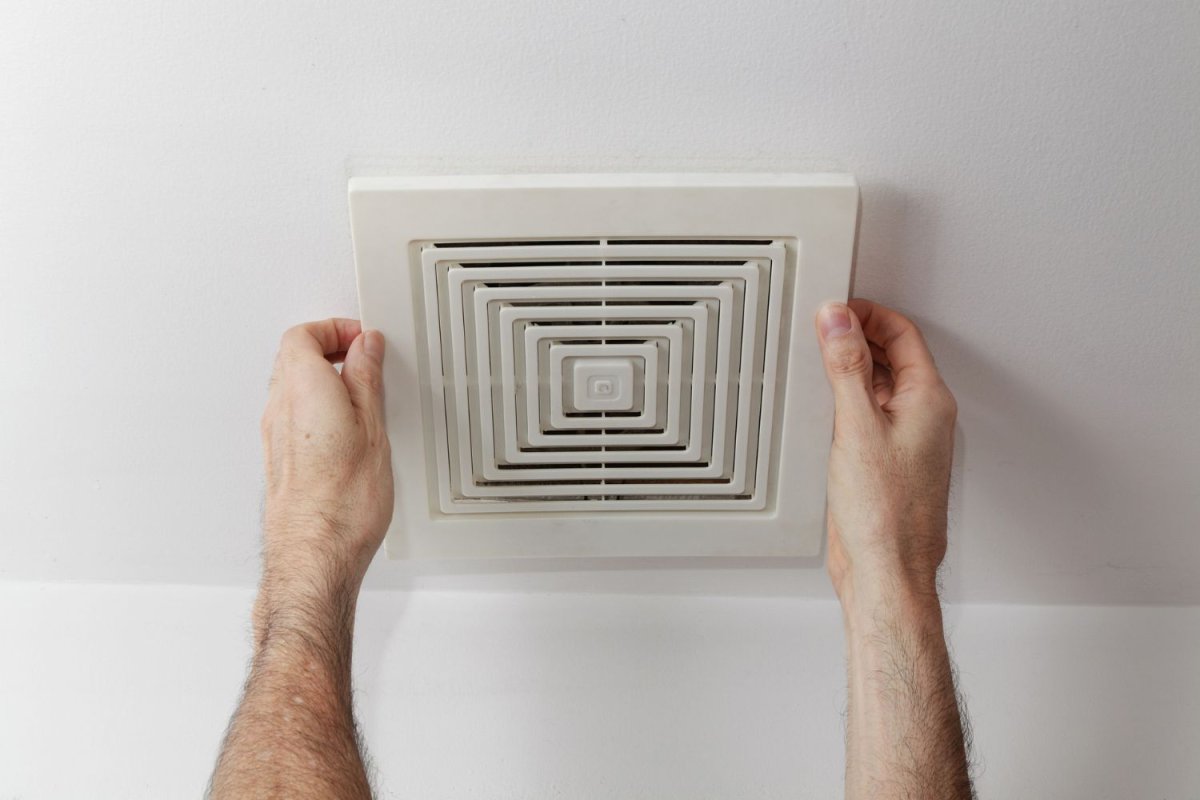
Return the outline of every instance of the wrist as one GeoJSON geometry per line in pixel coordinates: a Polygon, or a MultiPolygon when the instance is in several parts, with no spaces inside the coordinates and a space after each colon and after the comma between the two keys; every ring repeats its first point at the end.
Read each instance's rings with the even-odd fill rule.
{"type": "Polygon", "coordinates": [[[287,513],[275,511],[269,505],[264,522],[263,574],[265,578],[269,575],[302,591],[319,591],[347,586],[357,589],[377,549],[381,538],[365,535],[360,525],[351,520],[314,510],[304,511],[292,510],[287,513]]]}
{"type": "Polygon", "coordinates": [[[880,623],[926,626],[931,624],[941,627],[941,608],[936,586],[936,575],[914,575],[898,569],[886,570],[859,569],[847,573],[837,585],[837,593],[842,607],[844,620],[848,630],[875,628],[880,623]]]}
{"type": "Polygon", "coordinates": [[[267,560],[253,610],[256,643],[260,649],[275,641],[297,638],[334,647],[351,636],[360,581],[353,576],[315,569],[311,565],[291,565],[267,560]]]}

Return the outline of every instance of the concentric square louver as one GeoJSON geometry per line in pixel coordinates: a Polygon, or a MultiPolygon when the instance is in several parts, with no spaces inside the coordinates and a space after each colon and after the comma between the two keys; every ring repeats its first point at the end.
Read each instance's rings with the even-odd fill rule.
{"type": "Polygon", "coordinates": [[[822,300],[845,297],[857,209],[857,190],[844,176],[655,176],[645,175],[355,180],[350,188],[363,324],[381,329],[389,342],[385,378],[398,500],[397,519],[388,535],[388,553],[402,556],[584,555],[815,555],[823,526],[824,471],[831,411],[810,319],[822,300]]]}
{"type": "Polygon", "coordinates": [[[772,433],[785,246],[772,240],[697,242],[597,240],[566,243],[550,241],[517,244],[427,243],[420,246],[433,403],[445,407],[445,426],[435,424],[435,440],[447,470],[443,512],[520,512],[529,510],[763,508],[767,492],[769,448],[759,447],[772,433]],[[564,381],[580,371],[583,388],[571,383],[572,405],[564,404],[564,381]],[[618,408],[604,408],[615,397],[618,408]]]}

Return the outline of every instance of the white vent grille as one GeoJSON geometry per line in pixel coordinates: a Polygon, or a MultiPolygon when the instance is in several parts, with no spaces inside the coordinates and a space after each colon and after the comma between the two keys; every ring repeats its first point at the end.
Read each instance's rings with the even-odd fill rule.
{"type": "Polygon", "coordinates": [[[349,201],[363,326],[378,329],[387,341],[383,377],[397,508],[385,542],[390,557],[415,559],[535,557],[816,556],[825,530],[826,465],[834,410],[812,321],[822,302],[847,297],[858,205],[854,178],[845,175],[616,173],[608,174],[357,177],[351,180],[349,201]]]}
{"type": "Polygon", "coordinates": [[[428,242],[419,245],[439,502],[444,513],[613,509],[761,509],[768,493],[781,325],[785,244],[779,240],[583,239],[516,242],[428,242]]]}

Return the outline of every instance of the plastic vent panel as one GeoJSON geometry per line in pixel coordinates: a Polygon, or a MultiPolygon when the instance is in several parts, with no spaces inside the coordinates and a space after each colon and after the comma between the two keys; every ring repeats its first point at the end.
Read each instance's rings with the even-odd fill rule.
{"type": "Polygon", "coordinates": [[[353,178],[349,198],[362,321],[385,336],[384,391],[397,503],[385,544],[390,558],[687,556],[817,556],[825,527],[825,471],[832,425],[832,405],[812,320],[822,301],[847,297],[859,196],[851,176],[775,174],[583,174],[353,178]]]}
{"type": "Polygon", "coordinates": [[[425,244],[420,251],[433,405],[444,406],[445,414],[433,416],[444,512],[621,509],[762,508],[765,504],[779,347],[784,245],[770,241],[600,241],[425,244]]]}

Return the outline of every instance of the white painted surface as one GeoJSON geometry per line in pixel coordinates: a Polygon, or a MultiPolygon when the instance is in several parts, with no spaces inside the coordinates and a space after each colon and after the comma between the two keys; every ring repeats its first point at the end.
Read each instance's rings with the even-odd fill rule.
{"type": "MultiPolygon", "coordinates": [[[[281,329],[304,319],[356,312],[344,187],[349,166],[405,159],[418,171],[601,169],[846,169],[862,181],[864,210],[855,291],[912,312],[924,325],[963,410],[949,591],[962,599],[1017,602],[1200,602],[1200,467],[1198,294],[1200,239],[1200,7],[1193,3],[1056,3],[716,2],[366,2],[347,4],[45,1],[0,3],[0,504],[0,578],[248,584],[254,575],[260,486],[257,426],[271,356],[281,329]]],[[[588,571],[422,577],[424,586],[827,594],[817,571],[663,569],[610,563],[588,571]]],[[[372,586],[407,584],[403,568],[377,564],[372,586]]]]}
{"type": "MultiPolygon", "coordinates": [[[[831,798],[840,796],[845,675],[839,612],[832,602],[790,599],[607,597],[371,592],[362,600],[355,666],[360,717],[385,798],[680,798],[831,798]]],[[[7,586],[0,589],[0,797],[45,798],[74,797],[162,798],[198,796],[238,693],[247,657],[248,590],[164,587],[7,586]]],[[[1193,800],[1200,785],[1200,693],[1200,609],[1007,606],[966,606],[949,612],[961,681],[976,728],[980,797],[1193,800]]]]}

